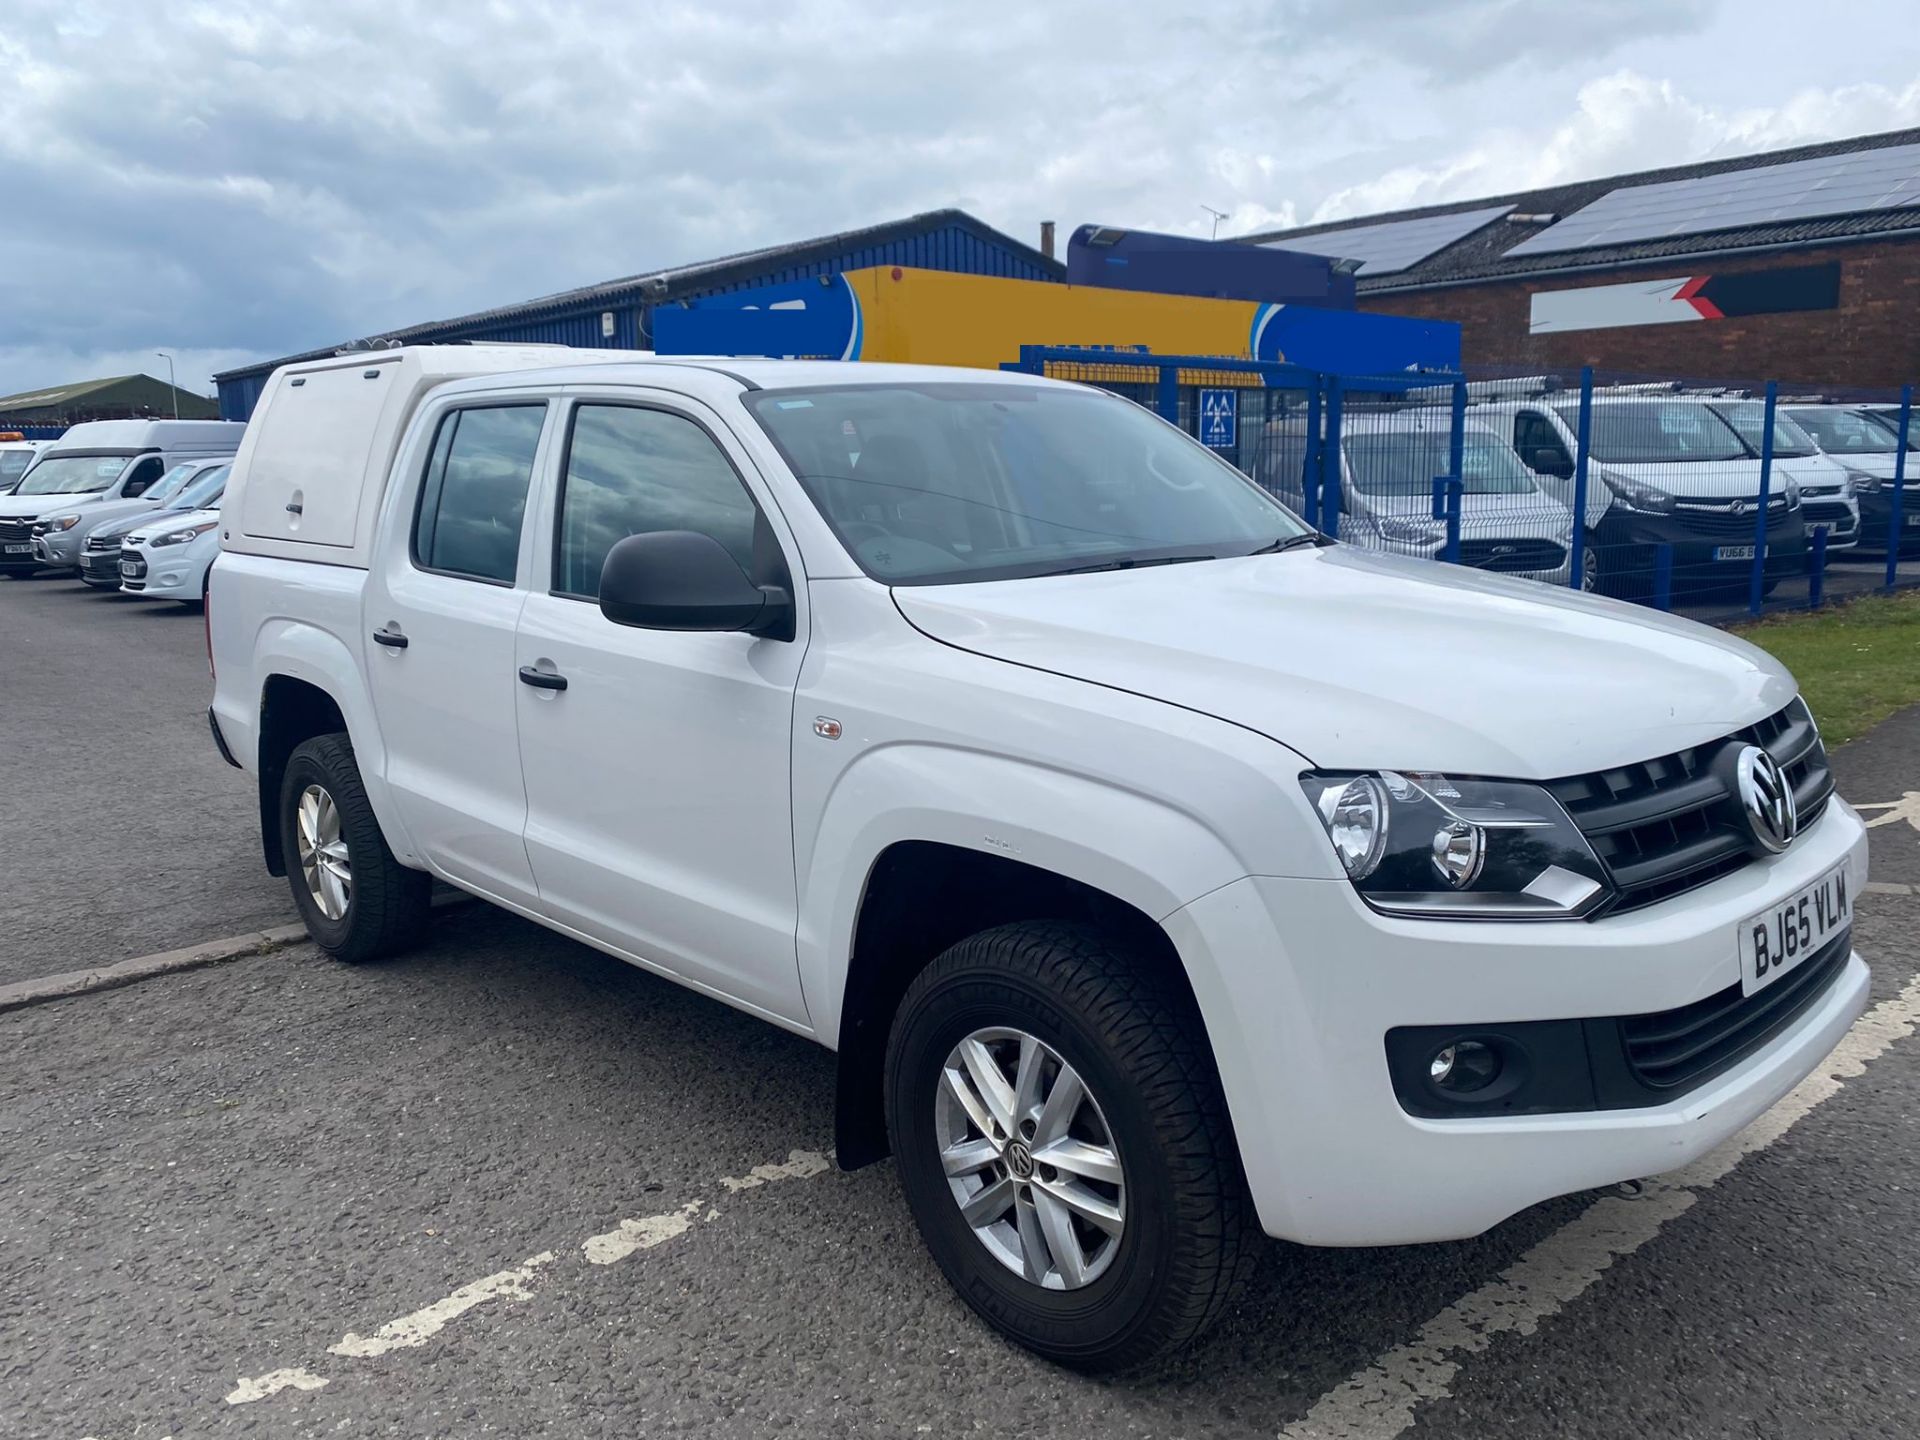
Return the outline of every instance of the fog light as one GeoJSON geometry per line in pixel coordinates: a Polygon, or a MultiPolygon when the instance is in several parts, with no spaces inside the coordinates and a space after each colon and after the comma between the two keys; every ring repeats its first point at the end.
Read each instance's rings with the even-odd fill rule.
{"type": "Polygon", "coordinates": [[[1434,1084],[1451,1093],[1472,1093],[1490,1084],[1498,1077],[1501,1067],[1499,1055],[1492,1048],[1480,1042],[1465,1040],[1446,1046],[1434,1054],[1429,1064],[1429,1075],[1434,1084]]]}

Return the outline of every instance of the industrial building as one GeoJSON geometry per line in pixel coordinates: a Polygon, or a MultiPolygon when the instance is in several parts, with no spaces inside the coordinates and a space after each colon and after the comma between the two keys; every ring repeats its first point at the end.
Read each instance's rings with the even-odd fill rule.
{"type": "MultiPolygon", "coordinates": [[[[446,320],[410,325],[369,338],[409,344],[494,340],[630,349],[652,349],[655,309],[740,290],[813,279],[863,268],[893,266],[1030,280],[1063,280],[1064,264],[958,210],[947,208],[876,226],[637,275],[446,320]]],[[[269,373],[280,364],[330,355],[354,342],[343,340],[325,347],[216,375],[221,418],[248,419],[269,373]]]]}
{"type": "Polygon", "coordinates": [[[62,384],[0,398],[0,430],[56,433],[60,429],[84,421],[141,418],[217,419],[218,409],[215,401],[144,374],[135,374],[62,384]]]}
{"type": "Polygon", "coordinates": [[[1649,374],[1734,378],[1761,377],[1823,385],[1895,386],[1920,378],[1920,128],[1247,236],[1242,241],[1357,260],[1356,299],[1360,309],[1459,322],[1465,363],[1557,369],[1586,365],[1649,374]]]}

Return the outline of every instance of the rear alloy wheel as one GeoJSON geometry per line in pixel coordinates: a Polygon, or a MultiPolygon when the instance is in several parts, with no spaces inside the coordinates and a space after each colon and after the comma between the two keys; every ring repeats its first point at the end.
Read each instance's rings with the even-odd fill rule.
{"type": "Polygon", "coordinates": [[[1165,969],[1169,961],[1092,925],[1049,921],[1006,925],[965,939],[934,960],[907,988],[889,1035],[885,1079],[888,1126],[906,1197],[929,1249],[958,1294],[995,1329],[1046,1358],[1088,1371],[1111,1372],[1155,1362],[1194,1338],[1226,1308],[1255,1254],[1253,1212],[1201,1020],[1190,995],[1165,969]]]}
{"type": "Polygon", "coordinates": [[[351,963],[382,958],[407,948],[421,937],[429,914],[432,881],[427,874],[400,865],[387,845],[368,801],[347,736],[338,733],[307,740],[289,755],[280,790],[281,850],[295,904],[313,941],[335,958],[351,963]]]}
{"type": "Polygon", "coordinates": [[[297,859],[302,880],[307,884],[309,899],[327,920],[344,920],[351,894],[351,859],[347,843],[341,835],[339,810],[330,793],[317,783],[308,785],[302,792],[296,809],[297,859]]]}

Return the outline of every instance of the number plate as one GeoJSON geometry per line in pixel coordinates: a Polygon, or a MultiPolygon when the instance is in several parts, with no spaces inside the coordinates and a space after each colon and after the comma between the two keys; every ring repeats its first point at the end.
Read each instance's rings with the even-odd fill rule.
{"type": "Polygon", "coordinates": [[[1750,560],[1754,558],[1755,548],[1751,543],[1746,545],[1724,545],[1716,547],[1713,559],[1722,561],[1739,560],[1750,560]]]}
{"type": "Polygon", "coordinates": [[[122,576],[128,578],[137,578],[143,574],[145,568],[143,563],[137,560],[122,560],[119,564],[119,569],[122,576]]]}
{"type": "Polygon", "coordinates": [[[31,543],[21,543],[19,544],[7,544],[0,548],[0,553],[10,554],[26,554],[31,552],[31,543]]]}
{"type": "Polygon", "coordinates": [[[1903,525],[1906,527],[1920,527],[1920,513],[1903,514],[1903,525]]]}
{"type": "Polygon", "coordinates": [[[1847,869],[1843,864],[1791,897],[1742,923],[1739,935],[1743,994],[1752,995],[1797,966],[1851,922],[1851,897],[1847,869]]]}

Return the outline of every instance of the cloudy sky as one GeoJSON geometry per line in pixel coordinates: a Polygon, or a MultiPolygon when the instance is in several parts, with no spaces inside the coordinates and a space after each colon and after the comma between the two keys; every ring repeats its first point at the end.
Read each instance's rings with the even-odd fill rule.
{"type": "Polygon", "coordinates": [[[103,0],[7,0],[0,32],[0,393],[141,368],[165,376],[157,348],[177,353],[181,381],[207,391],[213,370],[623,275],[956,204],[1029,241],[1046,218],[1207,233],[1212,205],[1233,233],[1920,124],[1920,49],[1908,0],[1792,6],[1772,0],[1220,0],[1200,6],[1097,0],[1002,6],[986,0],[673,4],[369,0],[107,3],[103,0]]]}

